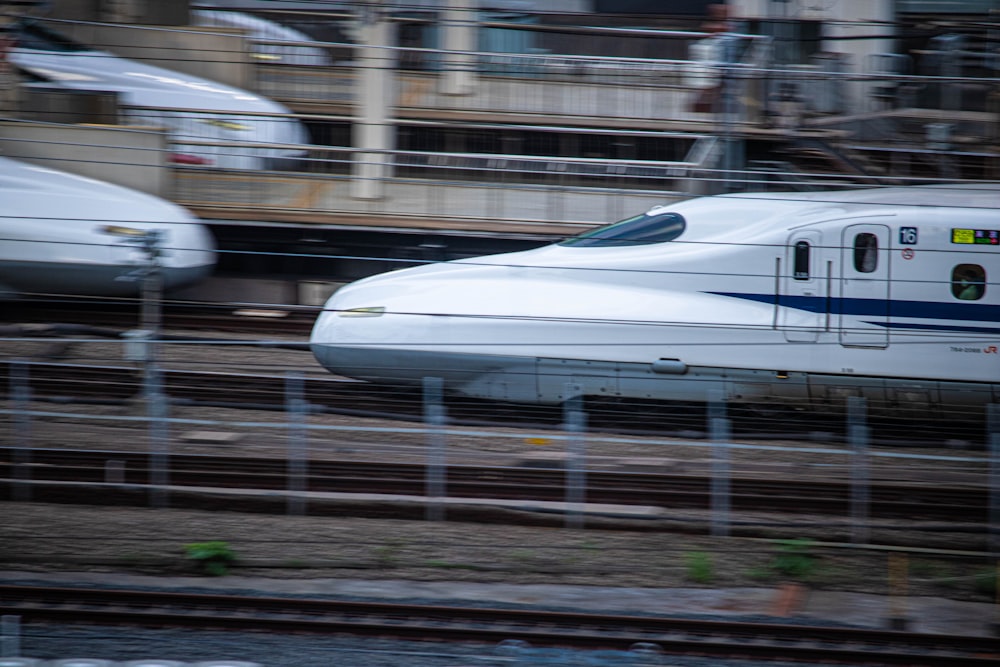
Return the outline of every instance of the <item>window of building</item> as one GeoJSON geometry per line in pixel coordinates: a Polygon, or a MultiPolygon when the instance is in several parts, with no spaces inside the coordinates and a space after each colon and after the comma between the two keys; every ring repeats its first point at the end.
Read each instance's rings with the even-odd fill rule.
{"type": "Polygon", "coordinates": [[[876,235],[871,233],[860,233],[855,236],[854,243],[853,261],[855,270],[861,273],[870,273],[875,272],[878,266],[878,240],[876,235]]]}
{"type": "Polygon", "coordinates": [[[953,268],[951,280],[952,295],[961,300],[979,300],[985,295],[986,283],[986,272],[982,266],[975,264],[959,264],[953,268]]]}

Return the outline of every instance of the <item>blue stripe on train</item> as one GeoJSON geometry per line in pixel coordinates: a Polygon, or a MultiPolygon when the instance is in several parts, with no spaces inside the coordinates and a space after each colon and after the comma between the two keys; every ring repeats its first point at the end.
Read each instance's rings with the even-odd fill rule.
{"type": "Polygon", "coordinates": [[[891,330],[911,330],[934,331],[961,333],[969,333],[992,334],[1000,336],[1000,327],[982,327],[951,325],[938,325],[930,324],[910,323],[867,321],[864,324],[869,324],[884,327],[891,330]]]}
{"type": "Polygon", "coordinates": [[[815,313],[829,312],[835,315],[876,316],[884,316],[892,318],[920,318],[924,319],[993,322],[1000,322],[1000,306],[973,302],[955,302],[909,301],[886,299],[871,299],[783,295],[728,292],[707,292],[711,294],[759,302],[773,305],[777,302],[782,306],[815,313]]]}

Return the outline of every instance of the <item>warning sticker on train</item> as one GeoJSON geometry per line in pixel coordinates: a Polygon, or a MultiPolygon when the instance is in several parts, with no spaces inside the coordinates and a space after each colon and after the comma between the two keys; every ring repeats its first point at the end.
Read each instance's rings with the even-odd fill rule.
{"type": "Polygon", "coordinates": [[[983,230],[952,228],[951,242],[955,244],[973,244],[1000,245],[1000,230],[983,230]]]}

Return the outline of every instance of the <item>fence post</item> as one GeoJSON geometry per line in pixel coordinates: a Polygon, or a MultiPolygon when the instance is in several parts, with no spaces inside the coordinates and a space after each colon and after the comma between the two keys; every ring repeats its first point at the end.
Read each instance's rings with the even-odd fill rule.
{"type": "Polygon", "coordinates": [[[25,502],[31,500],[31,470],[30,466],[32,459],[31,416],[30,407],[31,393],[29,377],[30,367],[28,361],[18,359],[10,361],[9,394],[14,411],[15,429],[15,447],[13,453],[13,477],[11,493],[12,500],[25,502]]]}
{"type": "Polygon", "coordinates": [[[994,585],[994,608],[993,619],[990,626],[993,636],[1000,636],[1000,560],[994,559],[993,567],[994,585]]]}
{"type": "Polygon", "coordinates": [[[303,379],[298,372],[287,372],[285,384],[285,402],[288,415],[287,478],[287,492],[286,511],[288,515],[301,516],[306,514],[306,503],[308,456],[308,435],[305,423],[308,407],[304,397],[303,379]]]}
{"type": "Polygon", "coordinates": [[[445,519],[445,509],[442,500],[446,495],[446,445],[444,427],[446,420],[446,413],[443,404],[443,382],[441,378],[426,376],[423,380],[423,395],[424,421],[428,428],[428,453],[425,492],[428,501],[425,516],[427,521],[441,521],[445,519]]]}
{"type": "Polygon", "coordinates": [[[908,620],[906,614],[908,590],[908,556],[904,553],[895,553],[888,556],[889,599],[889,625],[892,630],[907,631],[908,620]]]}
{"type": "Polygon", "coordinates": [[[2,615],[0,618],[0,658],[20,656],[20,635],[21,637],[20,623],[21,617],[16,615],[2,615]]]}
{"type": "Polygon", "coordinates": [[[987,442],[990,454],[989,491],[989,516],[987,529],[988,533],[987,545],[990,553],[995,555],[1000,553],[1000,404],[989,404],[987,408],[987,442]]]}
{"type": "Polygon", "coordinates": [[[708,413],[709,431],[712,444],[711,515],[711,535],[719,537],[728,537],[730,532],[731,484],[730,451],[729,445],[730,433],[730,423],[726,416],[726,405],[720,391],[712,390],[709,394],[708,413]]]}
{"type": "Polygon", "coordinates": [[[868,448],[869,444],[870,430],[867,424],[867,412],[866,398],[853,396],[847,399],[848,436],[851,447],[851,475],[850,510],[852,522],[851,535],[852,543],[865,544],[870,540],[869,520],[870,490],[870,478],[868,448]]]}
{"type": "Polygon", "coordinates": [[[150,492],[149,497],[151,508],[166,508],[169,503],[169,435],[167,425],[167,401],[162,389],[161,372],[155,364],[149,364],[144,375],[144,394],[146,402],[150,451],[150,492]]]}
{"type": "Polygon", "coordinates": [[[564,404],[564,429],[569,435],[567,442],[566,488],[565,497],[567,508],[565,528],[584,528],[583,506],[586,500],[586,444],[585,433],[587,420],[578,386],[568,382],[566,386],[566,395],[571,396],[564,404]]]}

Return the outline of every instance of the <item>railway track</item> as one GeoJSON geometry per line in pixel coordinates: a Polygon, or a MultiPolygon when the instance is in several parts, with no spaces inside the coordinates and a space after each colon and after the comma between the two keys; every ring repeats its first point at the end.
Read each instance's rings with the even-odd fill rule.
{"type": "MultiPolygon", "coordinates": [[[[301,306],[259,306],[236,304],[200,304],[166,303],[162,310],[162,326],[167,329],[259,334],[263,336],[279,333],[307,337],[319,311],[319,307],[301,306]]],[[[25,301],[12,304],[4,319],[11,321],[43,325],[55,322],[108,328],[131,329],[139,327],[141,302],[137,299],[105,300],[95,302],[78,298],[63,297],[49,301],[25,301]]]]}
{"type": "MultiPolygon", "coordinates": [[[[286,378],[281,375],[191,371],[166,369],[160,371],[163,392],[172,400],[219,406],[277,410],[286,409],[286,378]]],[[[143,390],[142,368],[128,366],[34,362],[31,366],[28,381],[33,397],[64,400],[101,398],[110,401],[122,401],[140,397],[143,390]]],[[[410,388],[382,387],[335,377],[324,373],[318,377],[304,378],[303,395],[314,410],[422,421],[424,407],[419,393],[410,388]]],[[[509,418],[517,413],[519,425],[551,428],[562,423],[561,409],[538,406],[507,406],[468,399],[448,402],[452,420],[496,425],[509,424],[509,418]]],[[[11,363],[0,363],[0,396],[7,396],[10,386],[11,363]]]]}
{"type": "Polygon", "coordinates": [[[109,624],[157,627],[335,634],[416,640],[487,643],[514,642],[528,646],[643,651],[659,655],[799,661],[848,665],[908,665],[912,667],[954,667],[995,665],[1000,657],[1000,639],[995,637],[946,635],[846,627],[556,611],[536,608],[518,609],[294,598],[97,588],[0,585],[0,614],[20,616],[26,622],[109,624]]]}
{"type": "MultiPolygon", "coordinates": [[[[196,371],[161,367],[162,390],[170,401],[208,406],[274,410],[287,410],[287,378],[281,373],[263,373],[196,371]]],[[[311,412],[338,414],[413,421],[423,421],[425,408],[420,391],[410,387],[379,386],[337,377],[320,370],[315,374],[302,377],[302,395],[311,412]]],[[[124,401],[140,397],[143,391],[143,371],[138,365],[80,364],[35,361],[31,365],[27,380],[33,397],[67,402],[75,400],[124,401]]],[[[595,432],[660,436],[705,437],[706,411],[704,406],[658,404],[635,401],[628,404],[587,404],[588,429],[595,432]]],[[[494,427],[517,425],[524,428],[560,429],[566,416],[560,406],[514,404],[448,396],[444,399],[449,423],[494,427]]],[[[842,421],[815,415],[792,420],[779,416],[748,415],[737,410],[734,417],[734,434],[747,438],[813,441],[817,438],[833,441],[844,441],[842,421]]],[[[950,424],[942,433],[932,426],[908,421],[904,427],[889,421],[873,421],[873,443],[914,447],[932,447],[961,438],[962,423],[950,424]]],[[[8,396],[11,386],[12,362],[0,363],[0,396],[8,396]]],[[[966,441],[969,446],[985,436],[977,432],[966,441]]]]}
{"type": "MultiPolygon", "coordinates": [[[[140,485],[152,483],[159,474],[150,469],[151,456],[137,452],[32,448],[26,463],[24,451],[4,447],[0,451],[0,476],[6,479],[106,484],[113,469],[114,485],[140,485]]],[[[611,505],[707,510],[712,507],[712,476],[705,475],[593,470],[587,472],[586,501],[611,505]]],[[[869,490],[869,513],[872,518],[889,519],[954,521],[958,517],[967,525],[986,524],[989,514],[988,488],[945,487],[935,484],[875,483],[869,490]]],[[[734,511],[843,516],[851,513],[851,487],[847,480],[751,478],[737,476],[731,480],[731,506],[734,511]]],[[[376,461],[313,460],[303,465],[297,488],[305,492],[425,496],[430,472],[425,464],[376,461]]],[[[511,466],[451,464],[445,472],[448,497],[459,498],[520,500],[560,502],[567,498],[566,473],[562,470],[511,466]]],[[[288,460],[200,454],[173,454],[168,461],[171,486],[255,490],[284,490],[290,488],[288,460]]],[[[93,489],[83,489],[83,494],[94,494],[93,489]]]]}
{"type": "MultiPolygon", "coordinates": [[[[231,303],[163,302],[161,313],[162,331],[206,332],[253,335],[264,341],[281,335],[295,337],[299,342],[286,345],[308,351],[308,337],[321,307],[271,304],[263,305],[231,303]]],[[[67,297],[18,301],[5,312],[3,319],[45,328],[55,321],[81,327],[104,327],[104,333],[116,334],[141,327],[139,316],[141,303],[136,299],[94,301],[67,297]]],[[[912,446],[935,446],[943,441],[965,441],[986,445],[985,424],[959,422],[959,414],[943,412],[944,419],[922,420],[927,415],[922,407],[903,404],[897,408],[908,411],[897,417],[882,417],[869,423],[875,437],[890,441],[908,440],[912,446]]],[[[701,407],[692,415],[692,405],[668,407],[654,402],[623,405],[612,402],[588,406],[593,428],[640,432],[645,429],[684,431],[703,430],[705,421],[701,407]]],[[[749,429],[763,432],[780,430],[782,435],[809,437],[810,433],[834,434],[841,438],[845,430],[842,417],[829,417],[816,410],[804,414],[786,411],[767,414],[737,408],[749,429]]],[[[513,405],[491,402],[487,408],[482,401],[455,401],[454,409],[479,415],[499,411],[498,424],[514,413],[521,419],[539,416],[544,422],[557,417],[551,417],[555,410],[541,406],[513,405]]],[[[420,413],[421,406],[411,406],[405,410],[411,414],[420,413]]],[[[198,335],[165,337],[196,339],[198,335]]]]}
{"type": "MultiPolygon", "coordinates": [[[[308,335],[319,311],[318,307],[168,302],[163,305],[161,330],[256,336],[258,347],[297,349],[308,355],[308,335]],[[292,337],[296,342],[275,342],[275,336],[292,337]]],[[[52,325],[54,318],[73,327],[93,328],[97,335],[120,336],[124,331],[140,327],[136,300],[91,302],[77,299],[61,299],[51,302],[42,300],[18,302],[4,317],[41,328],[30,335],[59,336],[58,325],[52,325]]],[[[588,427],[593,430],[619,433],[704,435],[706,418],[704,406],[636,401],[621,403],[610,401],[587,402],[588,427]]],[[[423,410],[418,392],[407,389],[376,388],[363,383],[338,382],[313,364],[322,377],[306,378],[306,398],[313,407],[346,414],[381,416],[400,419],[421,419],[423,410]]],[[[177,371],[166,371],[167,393],[178,399],[273,409],[283,407],[284,378],[258,375],[248,380],[246,374],[224,373],[186,376],[177,371]],[[205,387],[208,376],[225,391],[205,387]]],[[[983,423],[962,423],[951,413],[944,421],[929,418],[918,406],[898,417],[880,417],[869,421],[873,441],[915,447],[935,447],[949,441],[984,447],[987,441],[983,423]]],[[[735,428],[753,437],[809,440],[818,437],[845,440],[847,431],[843,418],[820,410],[797,412],[779,410],[765,413],[737,405],[729,414],[735,428]]],[[[525,426],[553,427],[563,420],[561,408],[456,398],[448,398],[448,416],[454,422],[501,426],[513,420],[525,426]]],[[[138,373],[133,371],[113,378],[108,370],[104,378],[94,375],[91,379],[113,388],[108,397],[124,398],[140,392],[138,373]]],[[[72,387],[87,395],[81,385],[88,381],[81,370],[81,378],[50,378],[45,389],[64,397],[72,387]]],[[[163,334],[166,342],[198,341],[198,334],[163,334]]],[[[255,346],[255,340],[244,338],[227,342],[255,346]]],[[[0,367],[0,381],[5,385],[4,369],[0,367]]],[[[230,365],[239,364],[238,353],[230,365]]]]}

